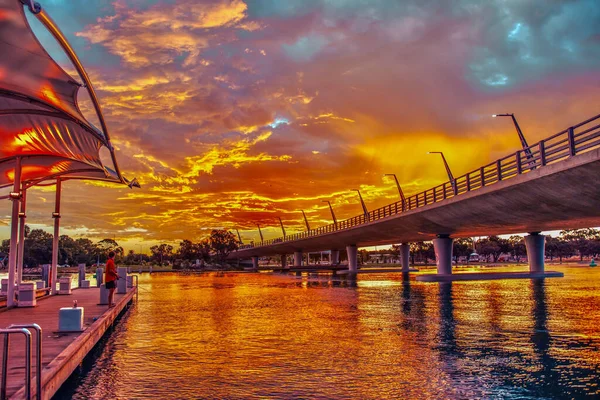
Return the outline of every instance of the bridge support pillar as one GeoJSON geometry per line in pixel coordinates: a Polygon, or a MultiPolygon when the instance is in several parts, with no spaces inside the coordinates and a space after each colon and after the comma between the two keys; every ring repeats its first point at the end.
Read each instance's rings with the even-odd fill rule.
{"type": "Polygon", "coordinates": [[[348,259],[348,264],[349,272],[352,273],[356,273],[358,269],[358,259],[357,246],[355,245],[350,245],[346,247],[348,259]]]}
{"type": "Polygon", "coordinates": [[[294,254],[294,267],[302,267],[303,255],[302,251],[295,251],[294,254]]]}
{"type": "Polygon", "coordinates": [[[257,270],[259,266],[259,257],[255,256],[253,256],[252,259],[252,264],[254,269],[257,270]]]}
{"type": "Polygon", "coordinates": [[[409,273],[410,248],[408,243],[401,243],[400,246],[400,252],[401,260],[402,272],[405,273],[409,273]]]}
{"type": "Polygon", "coordinates": [[[286,268],[287,266],[287,256],[286,254],[282,254],[281,257],[281,266],[282,268],[286,268]]]}
{"type": "Polygon", "coordinates": [[[545,268],[544,262],[545,254],[545,235],[542,235],[537,232],[533,232],[526,235],[524,239],[527,253],[528,261],[530,268],[530,272],[544,272],[545,268]]]}
{"type": "Polygon", "coordinates": [[[340,260],[340,254],[339,250],[331,250],[330,263],[333,265],[339,264],[340,260]]]}
{"type": "Polygon", "coordinates": [[[438,235],[438,237],[433,240],[434,249],[436,257],[437,271],[439,275],[448,275],[452,274],[452,261],[453,239],[448,236],[450,235],[438,235]]]}

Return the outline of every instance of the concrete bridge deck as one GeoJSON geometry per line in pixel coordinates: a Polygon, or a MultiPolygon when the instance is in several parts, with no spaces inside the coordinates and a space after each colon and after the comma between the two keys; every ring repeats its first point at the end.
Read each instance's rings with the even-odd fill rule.
{"type": "Polygon", "coordinates": [[[457,237],[467,237],[580,228],[600,225],[600,185],[597,180],[600,173],[600,149],[596,149],[557,163],[538,168],[530,172],[469,192],[411,210],[368,222],[346,229],[294,240],[241,249],[230,254],[229,258],[246,258],[279,254],[289,254],[297,251],[310,252],[331,249],[345,249],[346,245],[369,246],[429,240],[441,234],[457,237]]]}

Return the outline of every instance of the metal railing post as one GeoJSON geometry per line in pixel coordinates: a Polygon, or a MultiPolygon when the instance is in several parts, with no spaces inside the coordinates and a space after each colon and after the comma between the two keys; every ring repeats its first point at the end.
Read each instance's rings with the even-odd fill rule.
{"type": "Polygon", "coordinates": [[[482,167],[481,166],[480,171],[481,187],[484,187],[486,183],[485,180],[485,174],[484,167],[482,167]]]}
{"type": "MultiPolygon", "coordinates": [[[[30,394],[31,382],[31,332],[24,328],[17,328],[13,329],[0,329],[0,334],[3,334],[7,336],[11,334],[22,333],[25,337],[25,345],[26,343],[25,352],[25,398],[30,400],[31,396],[30,394]]],[[[5,340],[5,355],[3,356],[2,375],[2,389],[0,393],[0,397],[2,400],[6,399],[6,393],[7,371],[9,355],[8,341],[5,340]]]]}
{"type": "Polygon", "coordinates": [[[539,144],[540,158],[540,162],[541,166],[545,166],[546,164],[545,144],[544,142],[545,141],[540,141],[539,144]]]}
{"type": "Polygon", "coordinates": [[[516,151],[515,155],[516,157],[516,162],[517,174],[522,174],[522,168],[521,155],[521,151],[516,151]]]}
{"type": "Polygon", "coordinates": [[[470,174],[467,174],[466,177],[466,190],[468,193],[471,189],[470,174]]]}
{"type": "Polygon", "coordinates": [[[502,179],[502,167],[500,159],[499,161],[498,159],[496,163],[497,171],[497,177],[498,181],[501,181],[502,179]]]}
{"type": "Polygon", "coordinates": [[[576,145],[575,141],[574,128],[572,127],[571,126],[568,130],[569,154],[570,153],[571,156],[575,156],[576,154],[576,145]]]}
{"type": "Polygon", "coordinates": [[[42,328],[38,324],[32,323],[34,324],[13,324],[8,327],[8,329],[32,329],[36,330],[37,341],[36,352],[36,375],[37,378],[36,383],[36,395],[37,399],[42,399],[42,336],[42,328]]]}

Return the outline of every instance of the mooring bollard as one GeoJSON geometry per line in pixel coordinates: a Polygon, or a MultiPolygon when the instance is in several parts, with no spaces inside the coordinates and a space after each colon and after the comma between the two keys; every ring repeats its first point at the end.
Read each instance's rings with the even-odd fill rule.
{"type": "Polygon", "coordinates": [[[81,285],[82,281],[86,280],[86,267],[85,263],[81,263],[83,264],[78,264],[79,272],[79,280],[78,278],[79,283],[79,287],[83,286],[81,285]]]}
{"type": "Polygon", "coordinates": [[[101,287],[102,283],[103,285],[103,281],[104,269],[102,268],[97,268],[96,271],[96,273],[97,287],[101,287]]]}
{"type": "Polygon", "coordinates": [[[76,332],[83,331],[84,313],[84,307],[77,307],[77,302],[75,299],[73,307],[66,307],[60,308],[59,313],[59,332],[76,332]]]}
{"type": "Polygon", "coordinates": [[[59,283],[59,289],[58,294],[61,295],[68,295],[72,294],[71,281],[71,277],[69,276],[70,277],[65,277],[58,279],[59,283]]]}
{"type": "Polygon", "coordinates": [[[108,301],[109,290],[107,289],[106,288],[105,284],[101,284],[103,285],[100,285],[100,294],[99,305],[105,305],[109,304],[108,301]]]}
{"type": "Polygon", "coordinates": [[[119,278],[117,281],[117,288],[116,292],[119,294],[125,294],[127,291],[127,267],[119,267],[118,270],[118,274],[119,278]]]}
{"type": "Polygon", "coordinates": [[[18,287],[18,307],[36,307],[36,286],[34,282],[22,282],[18,287]]]}

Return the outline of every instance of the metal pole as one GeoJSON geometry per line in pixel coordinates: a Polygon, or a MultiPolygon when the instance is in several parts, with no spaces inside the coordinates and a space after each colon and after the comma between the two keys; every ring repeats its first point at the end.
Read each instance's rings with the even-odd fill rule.
{"type": "Polygon", "coordinates": [[[308,231],[310,231],[310,228],[309,223],[306,216],[305,212],[302,209],[301,211],[302,213],[304,218],[307,230],[308,231]]]}
{"type": "Polygon", "coordinates": [[[281,227],[283,234],[284,239],[286,236],[286,232],[282,221],[280,217],[278,217],[281,227]]]}
{"type": "Polygon", "coordinates": [[[9,278],[7,294],[7,307],[10,308],[15,306],[15,290],[17,258],[18,248],[17,250],[18,221],[20,193],[21,179],[21,157],[17,157],[15,161],[14,180],[13,192],[10,194],[10,198],[13,202],[12,206],[11,225],[11,231],[9,257],[9,278]]]}
{"type": "Polygon", "coordinates": [[[337,220],[335,215],[331,204],[330,201],[326,200],[323,200],[324,203],[325,201],[328,205],[331,213],[335,228],[337,231],[337,220]]]}
{"type": "Polygon", "coordinates": [[[42,328],[38,324],[32,323],[34,324],[14,324],[9,326],[8,329],[13,329],[17,328],[22,329],[32,329],[36,330],[37,343],[36,350],[36,370],[37,374],[36,387],[36,397],[40,400],[42,399],[42,336],[42,328]]]}
{"type": "Polygon", "coordinates": [[[10,334],[4,332],[4,345],[2,363],[1,389],[0,394],[0,399],[5,400],[7,397],[6,393],[7,391],[7,374],[8,358],[10,339],[10,334]]]}
{"type": "Polygon", "coordinates": [[[25,237],[26,203],[26,189],[22,188],[21,196],[21,205],[19,215],[19,234],[18,251],[17,258],[18,256],[17,267],[17,282],[18,286],[22,281],[22,278],[24,262],[23,255],[24,257],[24,241],[25,237]]]}
{"type": "Polygon", "coordinates": [[[429,152],[429,154],[440,154],[442,158],[446,171],[453,189],[454,195],[458,194],[456,183],[452,173],[443,153],[444,152],[429,152]]]}
{"type": "Polygon", "coordinates": [[[402,190],[398,180],[396,174],[385,174],[385,176],[393,176],[401,199],[404,204],[405,201],[405,196],[402,190]]]}
{"type": "Polygon", "coordinates": [[[55,210],[52,215],[54,222],[54,231],[52,248],[51,281],[52,286],[51,294],[57,294],[58,292],[56,287],[57,279],[58,251],[59,236],[60,220],[60,212],[61,190],[61,180],[59,177],[56,182],[56,191],[55,210]]]}
{"type": "Polygon", "coordinates": [[[363,210],[365,217],[365,218],[368,222],[369,219],[369,216],[367,208],[365,203],[359,190],[357,189],[353,189],[358,193],[363,210]]]}
{"type": "Polygon", "coordinates": [[[238,234],[239,243],[242,244],[243,244],[243,242],[241,238],[241,236],[238,229],[236,227],[237,236],[238,234]]]}
{"type": "Polygon", "coordinates": [[[260,227],[258,223],[257,225],[259,232],[261,240],[262,243],[264,240],[262,232],[260,227]]]}

